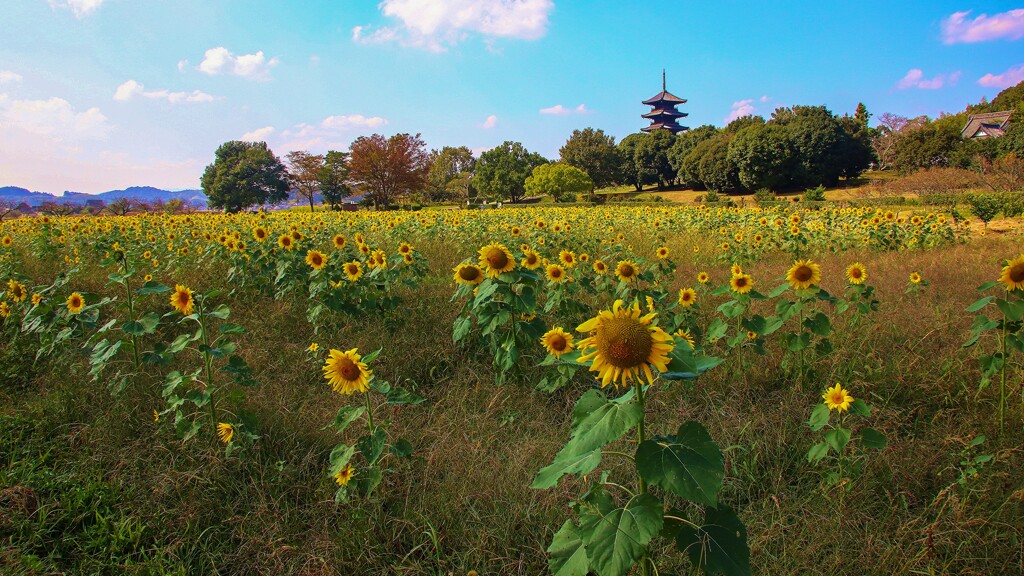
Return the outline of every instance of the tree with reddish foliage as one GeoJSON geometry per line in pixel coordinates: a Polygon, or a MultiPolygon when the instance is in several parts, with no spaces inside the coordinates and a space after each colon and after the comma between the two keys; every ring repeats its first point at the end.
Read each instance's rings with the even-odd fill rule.
{"type": "Polygon", "coordinates": [[[373,204],[375,208],[388,208],[397,198],[422,191],[427,187],[430,167],[429,155],[424,141],[420,138],[420,134],[412,135],[403,133],[387,138],[377,133],[369,137],[359,137],[350,145],[349,178],[356,186],[373,204]]]}

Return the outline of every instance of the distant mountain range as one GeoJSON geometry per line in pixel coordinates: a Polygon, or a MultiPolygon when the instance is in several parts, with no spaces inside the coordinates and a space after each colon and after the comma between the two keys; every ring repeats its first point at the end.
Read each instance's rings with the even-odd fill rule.
{"type": "Polygon", "coordinates": [[[194,207],[205,207],[208,200],[201,190],[184,190],[172,191],[146,186],[139,186],[131,187],[121,190],[113,190],[95,194],[67,191],[58,196],[50,193],[33,191],[24,188],[12,186],[0,187],[0,201],[12,201],[18,203],[25,203],[33,207],[38,207],[47,202],[53,202],[63,204],[85,205],[88,200],[101,200],[105,205],[123,198],[145,202],[161,201],[166,202],[172,199],[179,199],[194,207]]]}

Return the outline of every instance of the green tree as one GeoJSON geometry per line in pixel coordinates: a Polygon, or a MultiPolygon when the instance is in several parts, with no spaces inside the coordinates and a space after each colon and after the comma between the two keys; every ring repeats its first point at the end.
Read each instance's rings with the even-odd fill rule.
{"type": "Polygon", "coordinates": [[[722,130],[728,133],[734,134],[751,125],[761,125],[765,124],[764,118],[760,116],[747,115],[734,119],[722,130]]]}
{"type": "Polygon", "coordinates": [[[311,211],[315,212],[315,197],[320,191],[319,177],[325,161],[324,156],[302,151],[292,151],[287,154],[289,181],[295,193],[308,201],[311,211]]]}
{"type": "Polygon", "coordinates": [[[855,117],[845,115],[837,119],[847,137],[847,147],[843,155],[844,160],[841,165],[841,175],[846,178],[855,178],[870,167],[872,163],[876,161],[875,151],[872,145],[873,129],[862,123],[855,117]]]}
{"type": "Polygon", "coordinates": [[[777,190],[790,185],[793,166],[796,159],[796,151],[786,127],[770,123],[761,125],[753,124],[738,132],[729,144],[727,156],[728,161],[736,166],[740,184],[745,188],[752,191],[762,188],[777,190]]]}
{"type": "Polygon", "coordinates": [[[569,202],[575,200],[577,194],[587,194],[594,191],[594,183],[588,174],[578,168],[561,162],[540,165],[534,168],[530,177],[526,179],[525,184],[526,193],[535,196],[546,194],[550,195],[556,202],[569,202]]]}
{"type": "Polygon", "coordinates": [[[869,121],[872,114],[869,113],[867,108],[861,101],[857,106],[854,114],[854,118],[861,126],[866,127],[869,125],[869,121]]]}
{"type": "Polygon", "coordinates": [[[595,187],[600,188],[609,186],[621,180],[622,176],[622,159],[614,137],[607,135],[600,129],[587,128],[583,130],[575,130],[559,151],[561,162],[573,166],[585,172],[593,181],[595,187]]]}
{"type": "Polygon", "coordinates": [[[738,169],[735,163],[730,160],[728,154],[731,141],[736,135],[726,132],[721,132],[697,145],[686,157],[683,164],[686,179],[696,183],[708,190],[730,192],[737,190],[740,186],[739,181],[738,169]]]}
{"type": "Polygon", "coordinates": [[[235,212],[257,205],[286,200],[289,189],[288,174],[286,168],[267,146],[265,142],[228,141],[219,146],[215,154],[215,161],[205,168],[201,182],[210,207],[235,212]]]}
{"type": "Polygon", "coordinates": [[[783,126],[791,142],[796,161],[793,165],[787,179],[799,186],[812,187],[820,185],[835,186],[844,170],[850,148],[849,136],[832,113],[824,106],[795,106],[791,108],[779,108],[772,116],[771,124],[783,126]]]}
{"type": "Polygon", "coordinates": [[[475,167],[476,161],[468,147],[451,147],[447,146],[439,150],[432,150],[430,154],[431,166],[428,176],[427,191],[431,201],[440,201],[451,198],[448,188],[449,183],[463,173],[472,173],[475,167]]]}
{"type": "Polygon", "coordinates": [[[494,198],[505,198],[514,203],[519,201],[525,196],[525,182],[535,167],[547,163],[547,160],[537,153],[530,153],[520,142],[506,141],[500,145],[481,154],[476,166],[475,175],[471,184],[483,195],[494,198]]]}
{"type": "Polygon", "coordinates": [[[618,147],[622,164],[622,176],[625,181],[633,185],[637,191],[642,190],[643,186],[657,182],[657,173],[637,162],[637,151],[641,143],[650,138],[648,133],[635,133],[627,136],[619,143],[618,147]]]}
{"type": "Polygon", "coordinates": [[[695,184],[699,184],[696,180],[694,175],[687,173],[685,169],[685,158],[700,143],[710,139],[719,133],[719,129],[712,125],[704,125],[677,135],[676,140],[668,152],[668,159],[678,178],[691,188],[695,184]]]}
{"type": "Polygon", "coordinates": [[[339,208],[343,199],[351,196],[351,190],[348,184],[348,176],[349,172],[348,163],[349,153],[337,151],[328,151],[324,158],[324,162],[318,174],[318,181],[321,193],[325,201],[335,210],[339,208]]]}
{"type": "Polygon", "coordinates": [[[677,138],[671,131],[659,129],[649,133],[649,138],[641,140],[635,152],[637,164],[643,166],[645,170],[655,174],[657,186],[659,190],[674,183],[676,178],[676,172],[669,160],[669,153],[677,138]]]}
{"type": "Polygon", "coordinates": [[[901,130],[900,137],[895,141],[892,166],[900,172],[906,174],[921,168],[955,166],[954,157],[956,151],[963,141],[958,128],[951,123],[938,124],[924,117],[911,122],[901,130]]]}

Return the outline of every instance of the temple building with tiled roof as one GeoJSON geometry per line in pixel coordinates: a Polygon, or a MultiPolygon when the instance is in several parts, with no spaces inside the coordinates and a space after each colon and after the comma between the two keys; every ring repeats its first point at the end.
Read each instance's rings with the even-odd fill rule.
{"type": "Polygon", "coordinates": [[[1008,127],[1012,111],[1004,111],[982,114],[974,114],[970,115],[966,124],[961,133],[962,137],[966,139],[987,138],[997,138],[1004,135],[1008,127]]]}
{"type": "Polygon", "coordinates": [[[662,91],[653,97],[643,101],[642,104],[653,107],[651,111],[641,116],[651,121],[649,126],[642,128],[645,133],[660,129],[670,130],[673,134],[688,130],[688,127],[679,125],[678,120],[687,116],[689,114],[676,110],[676,106],[688,102],[668,92],[666,88],[665,74],[663,70],[663,84],[662,91]]]}

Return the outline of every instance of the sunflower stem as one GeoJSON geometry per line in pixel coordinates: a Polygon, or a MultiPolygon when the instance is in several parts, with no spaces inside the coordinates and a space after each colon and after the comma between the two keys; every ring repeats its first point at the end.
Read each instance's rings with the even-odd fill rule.
{"type": "Polygon", "coordinates": [[[1003,363],[1000,376],[1000,392],[999,415],[999,422],[1000,436],[1003,436],[1004,426],[1005,391],[1006,383],[1006,373],[1007,369],[1006,358],[1006,330],[1007,319],[1004,315],[1000,337],[1001,359],[1003,363]]]}
{"type": "Polygon", "coordinates": [[[209,353],[209,348],[206,324],[204,320],[204,297],[196,298],[199,311],[198,314],[198,321],[202,335],[202,340],[204,349],[202,353],[204,361],[206,378],[206,388],[209,392],[210,397],[209,401],[211,420],[215,431],[217,424],[215,401],[213,387],[212,362],[212,357],[209,353]]]}
{"type": "Polygon", "coordinates": [[[372,434],[374,430],[373,415],[373,411],[371,402],[370,398],[369,389],[364,394],[367,413],[368,418],[367,421],[368,431],[372,434]]]}
{"type": "MultiPolygon", "coordinates": [[[[646,413],[645,406],[646,397],[643,384],[637,381],[637,396],[641,411],[640,421],[637,426],[637,447],[641,446],[646,441],[645,420],[646,413]]],[[[645,547],[643,555],[640,560],[641,576],[649,576],[649,562],[648,549],[645,547]]],[[[640,494],[646,494],[648,490],[647,483],[638,470],[638,485],[640,494]]]]}

